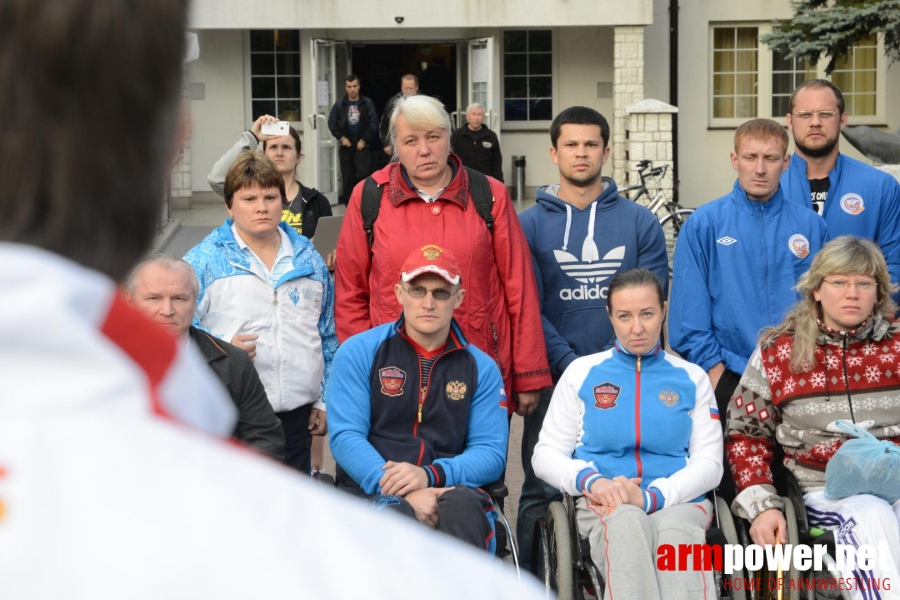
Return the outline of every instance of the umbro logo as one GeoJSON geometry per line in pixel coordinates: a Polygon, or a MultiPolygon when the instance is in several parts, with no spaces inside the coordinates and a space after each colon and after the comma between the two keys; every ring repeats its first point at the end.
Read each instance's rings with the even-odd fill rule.
{"type": "Polygon", "coordinates": [[[554,250],[555,258],[564,272],[569,276],[582,283],[588,284],[601,282],[616,274],[622,264],[625,254],[625,245],[611,249],[601,260],[597,246],[592,239],[587,239],[583,245],[580,260],[575,256],[563,250],[554,250]]]}
{"type": "Polygon", "coordinates": [[[737,240],[728,236],[725,236],[725,237],[718,239],[717,242],[718,243],[726,246],[731,245],[737,242],[737,240]]]}

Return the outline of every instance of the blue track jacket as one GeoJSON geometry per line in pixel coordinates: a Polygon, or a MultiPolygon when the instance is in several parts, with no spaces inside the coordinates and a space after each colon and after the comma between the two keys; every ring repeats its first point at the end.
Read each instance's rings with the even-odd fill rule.
{"type": "Polygon", "coordinates": [[[764,327],[779,324],[798,296],[793,289],[798,277],[808,270],[814,256],[826,241],[826,224],[815,212],[785,201],[780,187],[768,202],[750,201],[736,180],[731,194],[699,207],[684,224],[677,241],[668,326],[671,347],[683,357],[707,371],[720,361],[731,371],[742,374],[757,344],[759,331],[764,327]]]}
{"type": "Polygon", "coordinates": [[[351,337],[342,344],[337,353],[328,385],[328,420],[332,453],[339,466],[369,495],[380,492],[379,484],[386,461],[405,462],[424,467],[431,487],[465,486],[475,488],[497,480],[505,467],[508,441],[507,403],[501,374],[493,359],[466,341],[454,319],[446,351],[434,361],[427,388],[421,389],[420,362],[416,350],[403,333],[403,317],[398,322],[383,325],[351,337]]]}
{"type": "Polygon", "coordinates": [[[645,492],[644,510],[649,513],[673,505],[700,500],[704,494],[719,484],[723,470],[723,436],[719,414],[708,376],[696,366],[665,352],[658,345],[653,352],[641,356],[633,355],[617,343],[613,349],[577,359],[566,371],[555,389],[534,453],[532,463],[537,476],[566,493],[580,496],[597,478],[642,477],[641,487],[645,492]]]}
{"type": "Polygon", "coordinates": [[[543,327],[548,357],[554,380],[558,379],[567,366],[578,357],[611,348],[616,340],[606,309],[607,286],[617,272],[639,267],[649,269],[658,275],[663,285],[664,298],[667,293],[669,276],[664,234],[656,216],[646,208],[618,195],[615,182],[606,186],[599,197],[582,210],[557,197],[558,185],[540,188],[537,193],[537,205],[520,214],[520,220],[531,251],[540,298],[543,327]]]}
{"type": "MultiPolygon", "coordinates": [[[[828,225],[830,239],[849,234],[874,241],[881,249],[887,262],[892,282],[900,282],[900,184],[890,175],[843,154],[839,154],[835,166],[829,173],[830,186],[825,204],[823,217],[828,225]]],[[[791,157],[789,168],[781,177],[781,185],[787,200],[811,209],[810,190],[806,161],[795,153],[791,157]]],[[[900,299],[900,292],[892,296],[896,302],[900,299]]]]}

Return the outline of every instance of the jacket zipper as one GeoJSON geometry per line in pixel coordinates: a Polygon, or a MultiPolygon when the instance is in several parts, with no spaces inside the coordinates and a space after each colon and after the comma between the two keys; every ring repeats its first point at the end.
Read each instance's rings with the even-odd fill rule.
{"type": "MultiPolygon", "coordinates": [[[[420,388],[417,410],[417,419],[414,425],[413,433],[414,437],[418,437],[418,425],[422,422],[424,405],[437,362],[448,353],[458,349],[453,349],[436,358],[432,365],[428,384],[420,388]]],[[[415,466],[421,466],[421,461],[424,454],[424,440],[420,440],[420,452],[415,466]]],[[[421,360],[417,355],[417,359],[419,363],[419,381],[422,381],[422,367],[421,360]]]]}
{"type": "Polygon", "coordinates": [[[283,409],[285,397],[282,376],[282,371],[280,363],[280,354],[278,351],[279,328],[278,311],[278,304],[277,289],[273,289],[273,299],[272,303],[273,307],[275,330],[274,340],[275,346],[275,351],[276,365],[275,363],[278,379],[278,387],[280,395],[280,404],[283,409]]]}
{"type": "Polygon", "coordinates": [[[848,348],[848,336],[844,334],[843,343],[843,356],[842,354],[843,372],[846,392],[850,411],[851,421],[855,424],[855,417],[853,412],[851,392],[850,390],[846,356],[848,348]]]}
{"type": "Polygon", "coordinates": [[[641,440],[640,421],[641,376],[641,355],[638,355],[636,366],[636,385],[635,408],[635,430],[636,434],[635,449],[635,455],[637,470],[637,477],[642,477],[642,464],[640,456],[640,444],[641,440]]]}

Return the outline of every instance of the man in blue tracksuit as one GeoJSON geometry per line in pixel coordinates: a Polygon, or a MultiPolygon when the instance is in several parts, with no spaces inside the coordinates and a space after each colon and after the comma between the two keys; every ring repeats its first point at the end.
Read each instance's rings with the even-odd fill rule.
{"type": "MultiPolygon", "coordinates": [[[[815,210],[825,218],[831,238],[849,234],[874,241],[882,250],[893,282],[900,282],[900,184],[888,174],[840,153],[839,148],[840,133],[849,121],[841,91],[831,81],[816,79],[802,83],[791,96],[786,122],[793,135],[795,150],[788,169],[780,179],[786,200],[815,210]]],[[[893,296],[895,301],[900,300],[899,292],[893,296]]]]}
{"type": "Polygon", "coordinates": [[[396,323],[385,324],[347,339],[337,352],[328,389],[331,448],[337,464],[337,485],[351,493],[372,498],[376,506],[393,508],[476,546],[493,551],[495,546],[490,499],[479,487],[498,480],[505,467],[508,435],[507,404],[501,373],[493,359],[466,341],[452,316],[465,297],[459,265],[450,252],[433,244],[414,250],[403,265],[395,293],[404,313],[396,323]]]}
{"type": "MultiPolygon", "coordinates": [[[[538,189],[536,205],[522,214],[520,220],[531,250],[540,298],[544,335],[554,383],[575,358],[610,349],[616,338],[607,311],[607,286],[617,272],[639,267],[653,271],[663,283],[664,295],[668,287],[668,266],[664,234],[657,218],[646,208],[619,196],[615,182],[605,183],[600,174],[609,154],[609,124],[603,116],[592,108],[572,107],[560,112],[551,126],[551,158],[560,171],[560,184],[538,189]]],[[[558,490],[538,479],[531,466],[531,459],[553,391],[549,388],[543,391],[538,407],[532,415],[526,416],[522,444],[522,457],[525,474],[518,514],[517,532],[524,568],[530,568],[531,543],[535,519],[545,513],[551,501],[559,497],[558,490]]]]}
{"type": "Polygon", "coordinates": [[[766,326],[778,324],[798,297],[793,288],[798,277],[807,270],[814,256],[826,241],[826,224],[815,212],[786,201],[779,185],[779,178],[788,165],[788,136],[783,127],[768,119],[754,119],[743,124],[735,132],[735,150],[730,156],[738,178],[730,194],[700,207],[687,220],[679,235],[676,247],[668,326],[671,347],[689,362],[696,364],[708,373],[722,415],[757,343],[759,331],[766,326]]]}

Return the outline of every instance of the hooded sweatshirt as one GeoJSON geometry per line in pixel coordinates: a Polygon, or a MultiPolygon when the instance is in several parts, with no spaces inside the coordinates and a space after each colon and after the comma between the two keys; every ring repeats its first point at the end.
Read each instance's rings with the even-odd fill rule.
{"type": "Polygon", "coordinates": [[[612,348],[615,342],[615,334],[606,311],[608,285],[617,272],[634,268],[645,268],[654,272],[661,280],[665,298],[668,288],[668,266],[664,234],[655,215],[646,208],[618,195],[615,181],[606,184],[599,197],[582,210],[557,197],[559,184],[538,189],[536,205],[521,214],[520,219],[531,250],[540,298],[543,327],[548,356],[554,380],[558,379],[569,364],[576,358],[612,348]]]}

